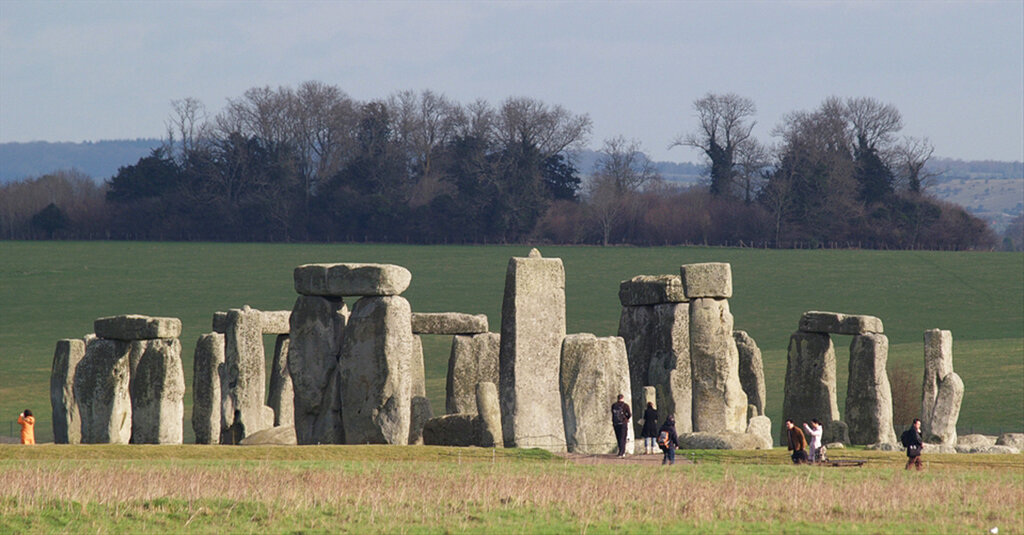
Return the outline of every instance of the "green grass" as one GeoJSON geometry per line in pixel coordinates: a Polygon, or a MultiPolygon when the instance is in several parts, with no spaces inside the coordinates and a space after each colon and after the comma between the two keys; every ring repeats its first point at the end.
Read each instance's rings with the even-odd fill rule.
{"type": "MultiPolygon", "coordinates": [[[[737,329],[749,331],[765,354],[768,414],[775,421],[781,416],[786,346],[804,310],[826,310],[879,316],[891,343],[890,362],[906,365],[915,378],[923,371],[922,332],[933,327],[954,332],[954,366],[967,385],[960,426],[990,433],[1024,429],[1024,284],[1024,253],[1006,253],[809,250],[784,251],[725,248],[677,247],[656,248],[540,247],[545,256],[562,258],[566,266],[568,331],[615,335],[619,319],[618,282],[638,274],[676,273],[683,263],[719,261],[732,263],[735,292],[730,304],[737,329]]],[[[52,440],[48,391],[50,369],[55,341],[89,334],[96,317],[132,313],[179,317],[183,322],[182,346],[187,385],[191,386],[193,346],[200,333],[211,331],[212,312],[249,305],[266,310],[291,309],[296,296],[292,284],[292,268],[309,262],[379,262],[401,264],[413,272],[413,283],[405,294],[415,311],[484,313],[498,332],[505,271],[510,256],[525,256],[529,246],[449,246],[99,242],[4,242],[0,249],[0,435],[17,435],[16,414],[29,407],[39,416],[38,441],[52,440]]],[[[443,411],[445,374],[450,343],[449,337],[424,336],[428,395],[436,413],[443,411]]],[[[836,336],[841,412],[845,395],[848,337],[836,336]]],[[[190,396],[186,395],[186,441],[190,441],[190,396]]]]}

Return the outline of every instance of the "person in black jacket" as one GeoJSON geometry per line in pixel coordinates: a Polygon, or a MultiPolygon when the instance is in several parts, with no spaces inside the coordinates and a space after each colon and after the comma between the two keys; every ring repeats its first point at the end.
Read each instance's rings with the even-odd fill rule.
{"type": "Polygon", "coordinates": [[[670,465],[674,464],[675,456],[675,451],[678,445],[678,439],[675,426],[675,421],[674,416],[669,415],[660,429],[659,434],[659,438],[662,433],[667,433],[667,443],[664,445],[659,445],[664,453],[662,465],[668,464],[670,465]]]}
{"type": "Polygon", "coordinates": [[[628,430],[626,426],[632,424],[631,420],[632,416],[629,405],[624,400],[624,394],[619,394],[616,402],[611,406],[612,422],[618,445],[618,450],[617,457],[625,457],[627,434],[628,430]]]}
{"type": "Polygon", "coordinates": [[[656,439],[659,431],[657,422],[658,418],[658,414],[652,402],[648,402],[643,415],[644,422],[641,434],[644,440],[645,454],[653,454],[655,451],[656,439]]]}
{"type": "Polygon", "coordinates": [[[923,443],[920,432],[921,424],[920,419],[913,419],[912,426],[903,433],[901,440],[906,448],[908,459],[905,469],[909,470],[912,464],[919,472],[922,468],[921,454],[923,447],[923,443]]]}

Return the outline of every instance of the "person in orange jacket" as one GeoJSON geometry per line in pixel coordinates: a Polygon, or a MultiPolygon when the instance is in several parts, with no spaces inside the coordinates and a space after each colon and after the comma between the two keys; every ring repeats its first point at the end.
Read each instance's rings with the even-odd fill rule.
{"type": "Polygon", "coordinates": [[[31,410],[27,409],[19,415],[18,422],[21,426],[21,444],[35,444],[34,431],[35,418],[32,414],[31,410]]]}

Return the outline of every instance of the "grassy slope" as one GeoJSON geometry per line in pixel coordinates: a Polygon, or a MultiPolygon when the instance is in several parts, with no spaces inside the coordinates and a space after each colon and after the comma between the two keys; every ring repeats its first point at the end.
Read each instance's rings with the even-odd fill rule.
{"type": "MultiPolygon", "coordinates": [[[[805,250],[792,251],[710,248],[630,248],[542,247],[544,256],[564,258],[567,276],[568,331],[615,335],[620,308],[617,297],[618,282],[638,274],[677,273],[679,264],[712,261],[732,263],[735,296],[729,301],[738,329],[748,330],[765,353],[769,417],[780,418],[786,346],[802,311],[827,310],[880,316],[892,344],[891,361],[907,366],[916,378],[922,373],[922,331],[937,327],[954,331],[954,365],[967,387],[960,425],[988,432],[1024,429],[1024,407],[1019,398],[1024,388],[1024,254],[805,250]]],[[[92,321],[99,316],[130,313],[180,317],[184,324],[182,342],[187,382],[190,386],[192,355],[198,334],[209,331],[212,312],[245,305],[266,309],[291,309],[295,296],[290,275],[296,265],[312,262],[381,262],[403,264],[413,272],[413,284],[405,294],[417,312],[452,311],[487,314],[493,331],[498,331],[505,270],[509,256],[525,256],[527,246],[467,246],[199,244],[113,242],[0,242],[0,422],[11,420],[27,406],[40,415],[39,440],[50,439],[48,381],[54,343],[61,338],[79,337],[92,331],[92,321]]],[[[425,337],[428,394],[436,411],[442,409],[449,340],[445,337],[425,337]]],[[[840,380],[840,410],[843,406],[848,337],[836,337],[840,380]]],[[[17,428],[0,423],[0,436],[17,428]]],[[[186,409],[186,437],[191,433],[186,409]]]]}

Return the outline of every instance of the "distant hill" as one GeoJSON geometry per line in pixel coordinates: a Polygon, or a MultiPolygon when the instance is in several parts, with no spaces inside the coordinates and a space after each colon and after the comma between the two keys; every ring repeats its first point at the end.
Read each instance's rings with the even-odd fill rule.
{"type": "Polygon", "coordinates": [[[158,139],[137,139],[133,140],[110,140],[78,143],[68,142],[60,142],[54,143],[41,141],[22,143],[16,142],[0,143],[0,183],[8,182],[37,177],[54,171],[75,169],[89,175],[98,182],[105,180],[116,174],[119,167],[133,164],[161,145],[162,141],[158,139]]]}

